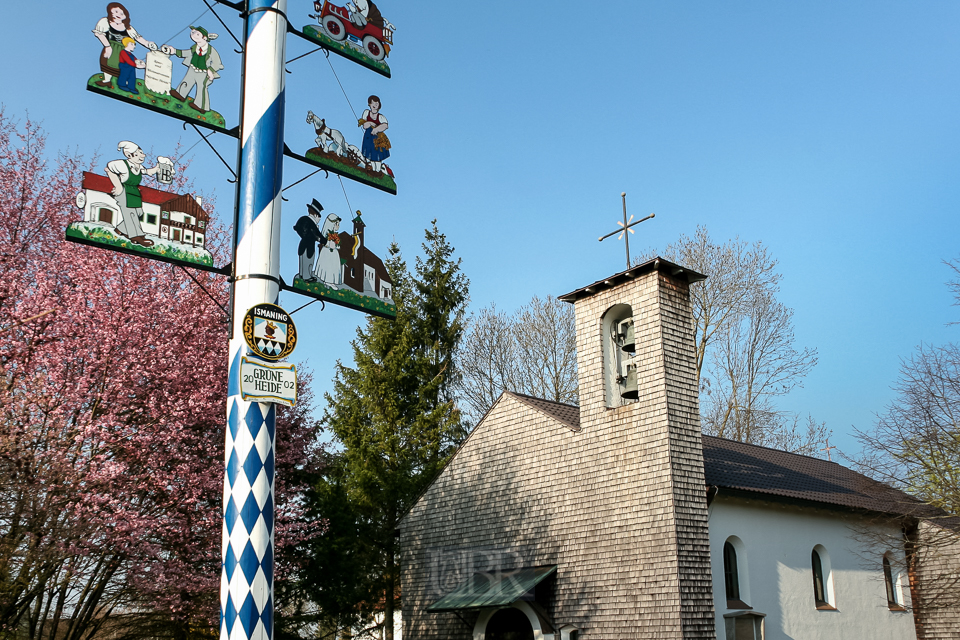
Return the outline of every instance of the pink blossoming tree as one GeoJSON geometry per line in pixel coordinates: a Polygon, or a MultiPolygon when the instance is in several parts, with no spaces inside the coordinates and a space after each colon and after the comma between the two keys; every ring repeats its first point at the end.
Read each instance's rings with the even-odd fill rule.
{"type": "MultiPolygon", "coordinates": [[[[120,636],[202,637],[215,632],[218,614],[226,383],[228,289],[224,277],[192,272],[212,300],[183,270],[166,264],[63,241],[65,225],[77,218],[76,199],[83,159],[65,153],[46,159],[43,133],[34,123],[16,124],[0,110],[0,636],[83,640],[104,629],[120,636]]],[[[298,409],[278,411],[277,506],[278,581],[283,579],[284,549],[312,534],[318,525],[304,524],[300,497],[317,454],[317,428],[309,413],[311,394],[304,388],[298,409]]],[[[227,238],[223,230],[210,229],[208,245],[220,264],[226,261],[227,238]]],[[[178,191],[190,190],[181,176],[178,191]]]]}

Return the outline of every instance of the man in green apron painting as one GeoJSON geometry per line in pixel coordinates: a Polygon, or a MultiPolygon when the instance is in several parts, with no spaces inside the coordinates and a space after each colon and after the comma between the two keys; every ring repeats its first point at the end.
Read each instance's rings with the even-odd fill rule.
{"type": "Polygon", "coordinates": [[[187,101],[189,106],[195,110],[204,113],[210,110],[209,88],[216,78],[220,77],[218,72],[224,68],[218,52],[210,45],[210,41],[218,38],[217,34],[208,33],[206,29],[201,26],[191,26],[191,39],[196,43],[188,49],[179,50],[169,45],[164,45],[160,48],[165,53],[183,58],[183,65],[187,67],[185,75],[178,87],[170,90],[170,95],[178,100],[187,101]],[[191,99],[188,94],[196,88],[195,98],[191,99]]]}
{"type": "Polygon", "coordinates": [[[139,187],[143,175],[153,175],[159,170],[157,166],[149,168],[144,167],[145,154],[137,144],[129,141],[120,141],[118,148],[126,158],[109,162],[106,167],[106,173],[113,187],[112,193],[120,209],[122,219],[116,226],[116,233],[127,238],[131,243],[146,247],[152,247],[154,242],[146,238],[140,224],[143,214],[141,193],[139,187]]]}

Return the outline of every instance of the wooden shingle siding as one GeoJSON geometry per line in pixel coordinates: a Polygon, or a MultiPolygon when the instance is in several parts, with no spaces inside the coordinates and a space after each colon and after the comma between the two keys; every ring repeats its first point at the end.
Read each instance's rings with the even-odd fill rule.
{"type": "MultiPolygon", "coordinates": [[[[915,592],[914,604],[919,608],[916,618],[918,640],[955,640],[960,634],[960,607],[957,602],[956,583],[957,577],[960,573],[960,543],[945,544],[943,534],[937,525],[927,522],[921,522],[919,526],[920,547],[916,573],[911,577],[915,588],[919,588],[919,593],[915,592]]],[[[952,518],[948,523],[955,528],[957,523],[952,518]]]]}
{"type": "Polygon", "coordinates": [[[652,270],[626,283],[575,301],[581,409],[577,431],[561,410],[547,411],[534,399],[505,393],[445,469],[401,522],[404,637],[410,639],[471,638],[476,612],[430,614],[424,609],[478,569],[465,558],[492,558],[511,567],[559,564],[546,597],[540,598],[548,617],[558,625],[576,624],[583,639],[716,639],[691,315],[687,282],[652,270]],[[603,312],[618,303],[631,305],[634,314],[640,400],[611,410],[605,403],[601,327],[603,312]]]}

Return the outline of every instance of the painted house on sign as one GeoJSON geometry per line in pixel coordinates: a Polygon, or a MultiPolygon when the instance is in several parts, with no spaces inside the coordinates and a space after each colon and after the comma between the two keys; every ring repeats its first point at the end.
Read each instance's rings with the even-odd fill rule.
{"type": "Polygon", "coordinates": [[[340,257],[343,264],[343,283],[361,294],[374,296],[386,302],[392,303],[392,282],[381,259],[367,248],[364,241],[364,230],[366,225],[363,221],[359,211],[353,221],[353,234],[340,243],[340,257]]]}
{"type": "MultiPolygon", "coordinates": [[[[177,194],[140,185],[144,215],[141,223],[144,233],[169,241],[201,249],[205,248],[206,232],[210,216],[203,210],[201,199],[187,194],[177,194]]],[[[76,205],[84,211],[84,222],[116,225],[120,220],[120,211],[115,198],[111,195],[112,185],[107,176],[84,172],[81,192],[77,196],[76,205]]]]}

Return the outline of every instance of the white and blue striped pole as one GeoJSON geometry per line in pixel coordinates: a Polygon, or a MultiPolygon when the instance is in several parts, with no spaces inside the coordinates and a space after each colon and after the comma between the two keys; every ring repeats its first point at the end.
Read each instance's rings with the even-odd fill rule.
{"type": "Polygon", "coordinates": [[[246,310],[260,303],[276,303],[279,295],[279,250],[284,118],[284,67],[287,23],[286,12],[287,0],[247,0],[241,119],[241,143],[237,217],[235,224],[233,307],[229,359],[229,381],[226,434],[221,592],[220,640],[273,640],[275,421],[275,405],[245,402],[241,399],[239,374],[241,357],[249,352],[240,329],[246,310]]]}

